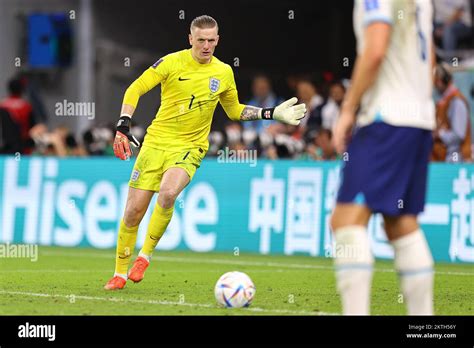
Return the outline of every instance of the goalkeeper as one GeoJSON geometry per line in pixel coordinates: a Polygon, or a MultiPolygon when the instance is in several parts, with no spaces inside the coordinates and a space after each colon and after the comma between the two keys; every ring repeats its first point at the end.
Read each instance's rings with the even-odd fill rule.
{"type": "Polygon", "coordinates": [[[129,190],[124,214],[120,224],[117,244],[115,274],[104,287],[108,290],[122,289],[128,279],[137,282],[141,281],[148,266],[154,249],[165,231],[171,219],[176,198],[191,180],[205,155],[208,148],[208,137],[215,108],[219,101],[229,118],[236,121],[247,121],[263,119],[280,121],[292,125],[298,125],[306,112],[304,104],[295,105],[298,99],[292,98],[274,108],[263,109],[240,104],[231,67],[217,59],[213,54],[219,40],[217,23],[211,16],[201,16],[194,19],[191,24],[189,38],[191,48],[170,54],[160,59],[131,84],[125,94],[114,143],[114,154],[124,161],[132,155],[130,145],[141,146],[130,132],[131,119],[140,97],[156,86],[161,83],[162,92],[161,105],[155,118],[147,130],[143,145],[135,163],[129,183],[129,190]],[[155,192],[160,192],[151,217],[143,247],[129,272],[128,268],[135,246],[139,225],[155,192]]]}

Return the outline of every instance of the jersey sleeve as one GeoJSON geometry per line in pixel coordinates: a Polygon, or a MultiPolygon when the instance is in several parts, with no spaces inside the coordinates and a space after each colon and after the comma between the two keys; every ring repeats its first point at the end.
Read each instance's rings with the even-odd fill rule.
{"type": "Polygon", "coordinates": [[[231,120],[238,121],[240,120],[240,116],[245,106],[239,102],[238,95],[233,72],[231,67],[227,65],[226,80],[226,90],[220,94],[219,99],[220,103],[227,115],[231,120]]]}
{"type": "Polygon", "coordinates": [[[171,58],[168,55],[167,57],[161,58],[150,67],[138,78],[128,87],[124,95],[123,104],[127,104],[132,106],[136,108],[139,98],[146,93],[152,89],[167,78],[171,70],[173,62],[171,58]]]}
{"type": "Polygon", "coordinates": [[[386,23],[392,25],[394,21],[393,0],[356,0],[358,4],[362,9],[363,17],[363,23],[365,27],[375,22],[381,22],[386,23]]]}

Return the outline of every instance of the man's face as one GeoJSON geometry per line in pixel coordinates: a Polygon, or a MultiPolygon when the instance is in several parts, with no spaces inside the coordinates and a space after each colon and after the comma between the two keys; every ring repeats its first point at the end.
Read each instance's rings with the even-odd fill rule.
{"type": "Polygon", "coordinates": [[[200,63],[208,63],[211,59],[215,49],[218,43],[219,38],[218,31],[217,27],[201,29],[202,28],[193,27],[189,36],[189,41],[192,48],[193,57],[200,63]]]}
{"type": "Polygon", "coordinates": [[[321,132],[316,138],[315,141],[316,145],[321,148],[321,149],[325,155],[330,155],[334,153],[334,149],[332,146],[331,139],[329,135],[325,132],[321,132]]]}
{"type": "Polygon", "coordinates": [[[254,96],[260,99],[267,97],[271,90],[271,88],[270,83],[268,79],[264,77],[258,77],[254,79],[252,86],[252,88],[254,96]]]}
{"type": "Polygon", "coordinates": [[[303,102],[308,103],[310,102],[312,97],[316,94],[315,89],[312,84],[309,83],[305,81],[302,81],[297,84],[297,94],[298,98],[302,100],[303,102]]]}
{"type": "Polygon", "coordinates": [[[335,84],[331,86],[330,91],[330,96],[336,103],[340,104],[343,100],[345,92],[342,86],[338,85],[339,84],[335,84]]]}
{"type": "Polygon", "coordinates": [[[443,82],[438,76],[435,76],[434,83],[434,85],[439,94],[443,94],[447,87],[443,82]]]}

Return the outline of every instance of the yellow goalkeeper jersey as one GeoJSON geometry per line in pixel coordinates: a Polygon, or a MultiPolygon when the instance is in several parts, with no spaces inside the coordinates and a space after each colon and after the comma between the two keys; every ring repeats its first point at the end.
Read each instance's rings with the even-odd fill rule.
{"type": "Polygon", "coordinates": [[[213,56],[211,62],[207,64],[201,64],[194,60],[191,54],[191,48],[167,55],[159,60],[130,85],[125,94],[123,103],[136,107],[141,96],[156,86],[161,82],[161,105],[145,136],[144,145],[161,150],[180,151],[200,146],[206,152],[208,148],[208,139],[214,111],[218,102],[220,102],[229,118],[233,120],[239,120],[241,112],[245,106],[239,103],[233,72],[231,67],[213,56]]]}

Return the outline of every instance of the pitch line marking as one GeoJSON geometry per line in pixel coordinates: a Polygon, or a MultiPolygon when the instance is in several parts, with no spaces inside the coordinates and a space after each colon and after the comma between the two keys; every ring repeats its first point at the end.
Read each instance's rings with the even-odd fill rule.
{"type": "MultiPolygon", "coordinates": [[[[194,263],[223,264],[231,265],[252,266],[277,267],[283,268],[304,269],[317,269],[334,271],[334,267],[329,266],[302,264],[271,262],[249,261],[228,260],[222,259],[202,258],[163,256],[154,256],[154,260],[169,262],[194,263]]],[[[104,254],[92,253],[87,254],[79,253],[71,253],[53,252],[49,251],[47,252],[40,252],[40,258],[43,254],[45,256],[84,257],[107,258],[109,259],[114,256],[104,254]]],[[[439,271],[435,271],[435,274],[446,275],[474,276],[474,272],[439,271]]],[[[382,268],[375,268],[375,272],[382,272],[395,273],[394,269],[382,268]]]]}
{"type": "MultiPolygon", "coordinates": [[[[101,301],[120,302],[128,303],[129,302],[134,303],[149,304],[169,306],[181,306],[196,307],[216,309],[221,309],[216,305],[170,301],[160,300],[149,300],[127,299],[116,297],[102,297],[94,296],[72,295],[51,294],[43,293],[37,293],[17,291],[10,291],[0,290],[0,294],[16,295],[37,297],[50,298],[63,298],[68,299],[72,296],[77,300],[101,301]]],[[[277,314],[304,315],[315,315],[319,316],[324,315],[341,315],[337,313],[330,313],[318,311],[319,312],[299,311],[272,309],[265,309],[257,307],[251,307],[243,309],[246,311],[263,313],[267,312],[277,314]]]]}
{"type": "MultiPolygon", "coordinates": [[[[93,272],[100,273],[111,273],[110,267],[109,269],[92,269],[53,269],[16,269],[0,270],[0,274],[5,273],[63,273],[89,273],[93,272]]],[[[222,271],[219,269],[195,270],[173,269],[168,269],[164,270],[156,269],[148,269],[146,273],[214,273],[222,271]]],[[[291,272],[290,270],[284,269],[277,269],[275,270],[252,270],[253,273],[284,272],[291,272]]]]}

